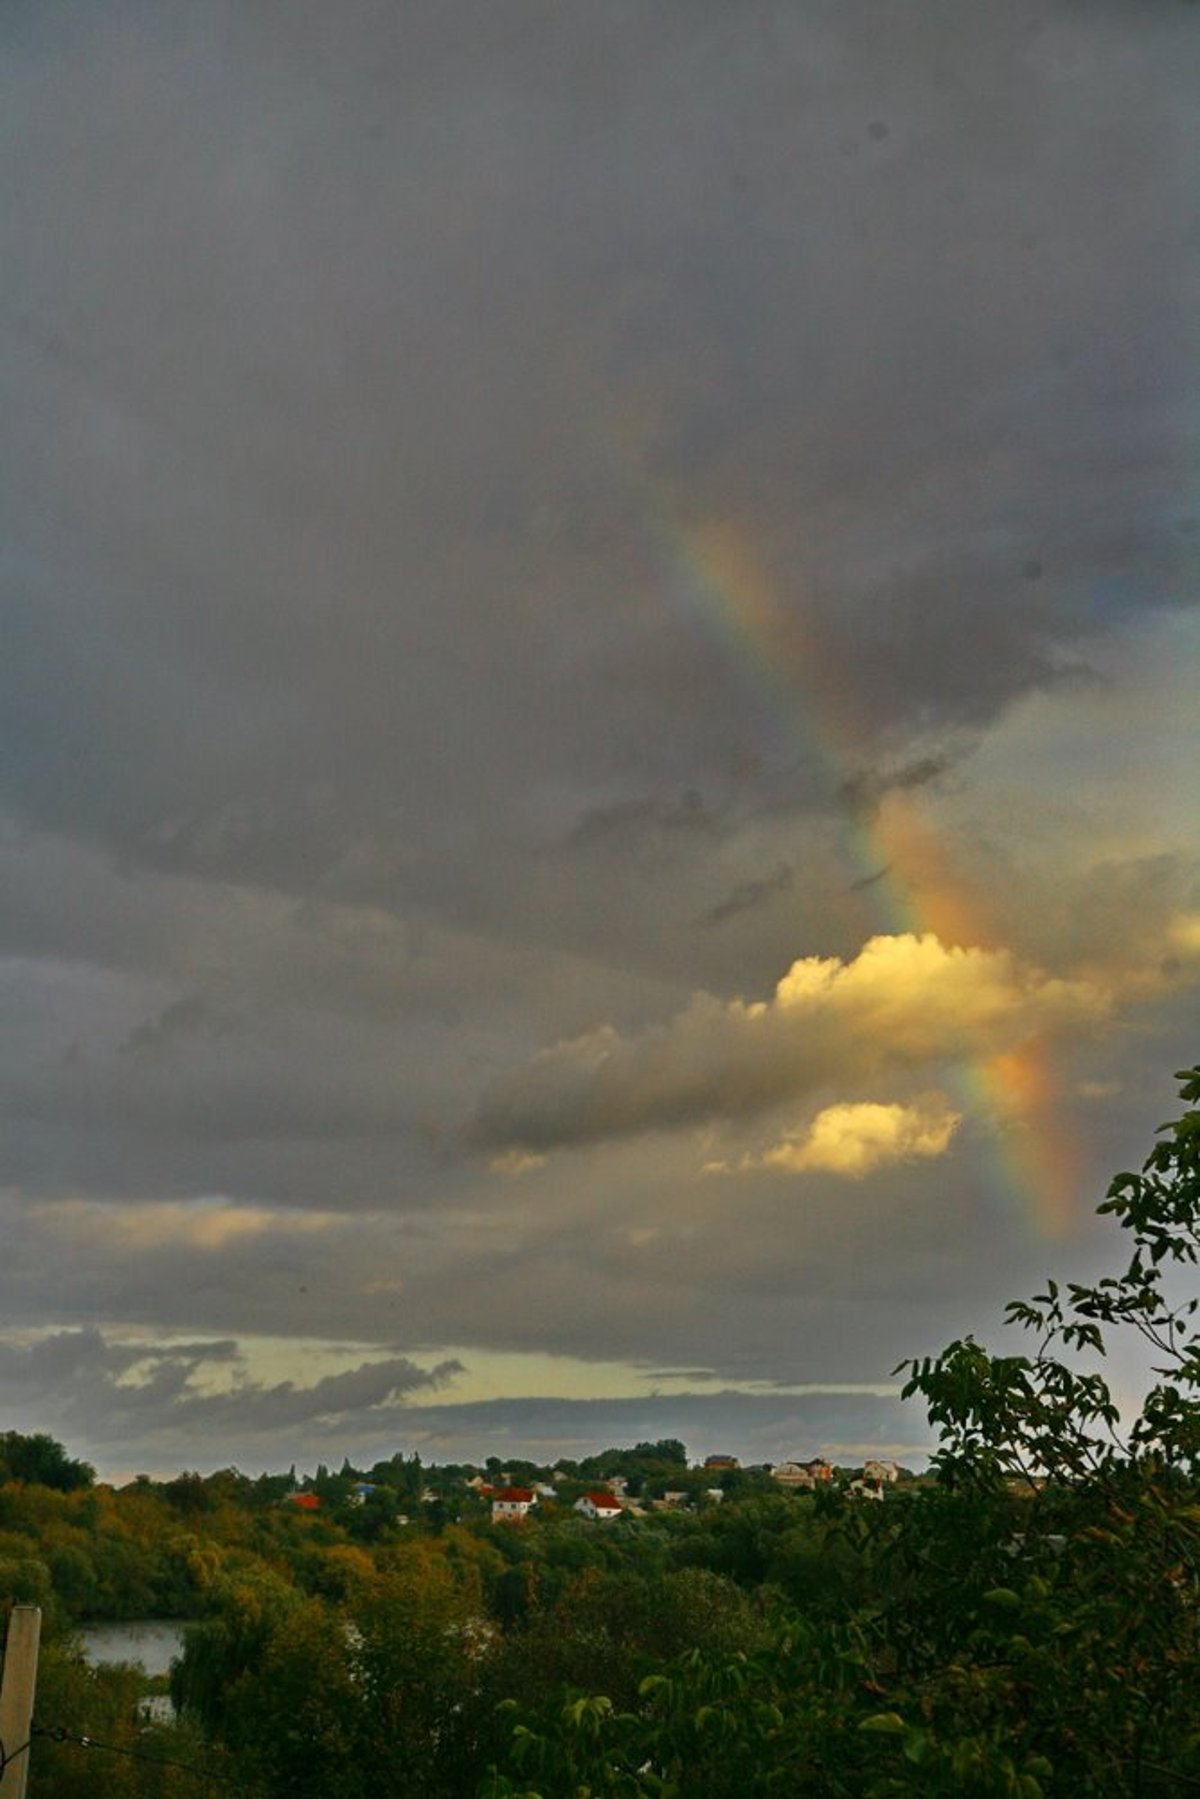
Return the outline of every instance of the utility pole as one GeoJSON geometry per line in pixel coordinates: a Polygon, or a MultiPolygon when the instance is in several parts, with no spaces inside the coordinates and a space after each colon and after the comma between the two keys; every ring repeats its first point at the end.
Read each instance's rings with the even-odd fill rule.
{"type": "Polygon", "coordinates": [[[0,1799],[25,1799],[42,1612],[38,1606],[15,1605],[10,1613],[0,1686],[0,1799]]]}

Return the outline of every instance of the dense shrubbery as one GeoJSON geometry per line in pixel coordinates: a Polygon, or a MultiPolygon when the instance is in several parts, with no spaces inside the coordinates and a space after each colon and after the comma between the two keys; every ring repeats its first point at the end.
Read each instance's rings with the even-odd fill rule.
{"type": "MultiPolygon", "coordinates": [[[[252,1798],[534,1799],[741,1799],[791,1790],[812,1794],[1150,1795],[1200,1786],[1200,1700],[1194,1688],[1200,1618],[1200,1346],[1193,1297],[1170,1301],[1165,1271],[1193,1268],[1200,1245],[1200,1112],[1192,1109],[1165,1131],[1142,1172],[1116,1178],[1106,1205],[1132,1245],[1123,1271],[1095,1286],[1054,1287],[1009,1314],[1035,1335],[1032,1354],[994,1358],[970,1338],[909,1367],[909,1385],[942,1433],[936,1479],[895,1489],[873,1506],[840,1491],[783,1494],[753,1475],[729,1482],[724,1505],[592,1527],[551,1501],[528,1527],[494,1526],[457,1471],[438,1471],[439,1500],[422,1502],[429,1472],[403,1456],[368,1471],[381,1492],[353,1505],[354,1469],[313,1477],[324,1507],[310,1516],[285,1503],[292,1477],[190,1476],[113,1491],[93,1486],[49,1439],[2,1439],[9,1478],[0,1489],[0,1596],[36,1600],[48,1609],[38,1715],[46,1723],[231,1773],[252,1798]],[[134,1724],[136,1682],[87,1669],[71,1654],[70,1619],[150,1612],[195,1618],[172,1682],[182,1722],[147,1739],[134,1724]],[[1157,1375],[1140,1414],[1124,1431],[1096,1365],[1111,1329],[1134,1330],[1153,1349],[1157,1375]]],[[[196,1792],[192,1774],[39,1740],[30,1793],[61,1799],[196,1792]]],[[[582,1480],[617,1471],[650,1495],[660,1481],[683,1487],[682,1445],[660,1442],[570,1468],[582,1480]]],[[[1186,1101],[1200,1099],[1200,1070],[1183,1077],[1186,1101]]]]}

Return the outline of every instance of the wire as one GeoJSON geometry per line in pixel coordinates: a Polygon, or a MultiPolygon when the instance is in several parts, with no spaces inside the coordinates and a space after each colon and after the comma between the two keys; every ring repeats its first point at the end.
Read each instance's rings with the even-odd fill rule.
{"type": "Polygon", "coordinates": [[[19,1748],[10,1753],[6,1752],[3,1742],[0,1739],[0,1778],[4,1773],[6,1768],[20,1756],[28,1751],[30,1747],[29,1739],[19,1748]]]}
{"type": "MultiPolygon", "coordinates": [[[[65,1728],[34,1725],[32,1735],[61,1743],[68,1743],[88,1749],[97,1749],[160,1766],[176,1768],[189,1773],[199,1779],[218,1782],[227,1785],[236,1785],[234,1777],[175,1759],[147,1754],[137,1749],[106,1743],[90,1736],[69,1732],[65,1728]]],[[[0,1757],[0,1772],[4,1764],[0,1757]]]]}

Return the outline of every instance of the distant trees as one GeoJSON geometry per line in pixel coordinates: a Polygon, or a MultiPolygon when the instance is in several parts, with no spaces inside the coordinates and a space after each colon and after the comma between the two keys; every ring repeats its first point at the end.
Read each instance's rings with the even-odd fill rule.
{"type": "Polygon", "coordinates": [[[92,1486],[95,1478],[94,1470],[88,1463],[70,1458],[61,1444],[47,1434],[23,1435],[15,1430],[0,1434],[0,1484],[12,1480],[41,1485],[62,1492],[72,1492],[92,1486]]]}

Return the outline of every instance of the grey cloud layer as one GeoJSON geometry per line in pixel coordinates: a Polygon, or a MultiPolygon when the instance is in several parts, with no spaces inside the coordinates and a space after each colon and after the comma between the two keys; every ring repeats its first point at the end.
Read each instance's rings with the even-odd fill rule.
{"type": "Polygon", "coordinates": [[[287,1432],[330,1420],[354,1429],[388,1428],[382,1415],[412,1393],[444,1387],[462,1369],[459,1363],[448,1360],[427,1371],[402,1356],[373,1362],[302,1385],[289,1380],[267,1385],[242,1376],[233,1386],[216,1392],[198,1390],[193,1382],[202,1370],[238,1362],[233,1342],[154,1345],[118,1341],[93,1328],[55,1333],[24,1349],[0,1344],[0,1399],[8,1413],[36,1419],[39,1415],[96,1448],[192,1436],[197,1443],[244,1431],[268,1442],[287,1432]]]}
{"type": "Polygon", "coordinates": [[[301,1389],[289,1382],[269,1388],[245,1384],[226,1394],[201,1397],[187,1393],[188,1383],[204,1364],[230,1360],[230,1346],[217,1343],[174,1346],[152,1351],[83,1331],[58,1334],[29,1352],[0,1349],[0,1397],[8,1417],[31,1429],[58,1428],[98,1463],[102,1474],[138,1468],[163,1475],[199,1463],[206,1469],[234,1461],[251,1471],[344,1456],[366,1460],[417,1447],[428,1460],[484,1460],[489,1456],[587,1455],[614,1444],[682,1434],[697,1457],[721,1447],[752,1461],[823,1451],[855,1461],[872,1451],[897,1450],[919,1465],[930,1445],[921,1417],[886,1393],[747,1394],[724,1391],[666,1399],[580,1401],[555,1398],[447,1404],[431,1403],[426,1394],[454,1378],[451,1364],[425,1375],[402,1360],[369,1364],[301,1389]],[[75,1382],[66,1404],[61,1380],[48,1378],[52,1366],[75,1382]],[[118,1385],[119,1376],[134,1367],[142,1378],[136,1386],[118,1385]]]}
{"type": "MultiPolygon", "coordinates": [[[[1200,41],[1188,6],[802,0],[720,5],[256,0],[35,7],[18,0],[0,22],[0,143],[9,195],[0,242],[0,1207],[0,1314],[27,1327],[120,1319],[230,1342],[255,1329],[376,1342],[385,1368],[440,1342],[772,1372],[793,1353],[868,1374],[913,1342],[914,1312],[965,1329],[955,1306],[1026,1263],[990,1210],[988,1121],[967,1118],[946,1159],[947,1191],[907,1168],[851,1200],[822,1174],[747,1173],[755,1123],[774,1108],[810,1108],[830,1080],[934,1084],[953,1031],[869,1055],[869,1020],[750,1009],[799,957],[857,958],[893,896],[859,839],[896,796],[940,810],[975,885],[996,895],[997,939],[1062,986],[1022,1002],[1051,1033],[1106,1018],[1096,1046],[1071,1035],[1062,1104],[1085,1121],[1091,1179],[1170,1101],[1143,1063],[1186,1059],[1187,995],[1160,1014],[1171,916],[1199,906],[1193,845],[1139,828],[1085,845],[1106,801],[1058,766],[1027,782],[1066,860],[1025,858],[1002,779],[977,772],[1023,698],[1108,674],[1195,599],[1198,238],[1193,221],[1200,41]],[[1090,1007],[1121,959],[1159,973],[1141,1013],[1090,1007]],[[721,584],[696,547],[711,526],[745,546],[753,578],[721,584]],[[573,1151],[511,1184],[463,1152],[573,1151]],[[1102,1108],[1070,1096],[1071,1076],[1117,1092],[1102,1108]],[[706,1154],[733,1169],[720,1183],[697,1179],[706,1154]]],[[[165,1420],[190,1403],[183,1350],[161,1361],[165,1420]]],[[[133,1405],[112,1362],[96,1414],[133,1405]]],[[[257,1425],[269,1409],[249,1376],[238,1403],[257,1425]]],[[[350,1418],[377,1403],[346,1388],[327,1395],[350,1418]]],[[[63,1360],[61,1394],[87,1374],[63,1360]]]]}
{"type": "Polygon", "coordinates": [[[200,32],[183,10],[123,8],[27,28],[5,76],[9,168],[23,198],[13,217],[3,363],[10,394],[7,742],[12,798],[26,817],[95,836],[138,859],[309,889],[317,879],[454,905],[466,837],[507,845],[601,794],[687,785],[735,792],[779,754],[712,642],[674,613],[649,519],[663,493],[743,518],[780,576],[781,603],[813,632],[867,730],[983,719],[1071,655],[1078,634],[1174,589],[1174,545],[1156,500],[1189,423],[1164,389],[1189,250],[1176,186],[1190,38],[1182,15],[1126,24],[1118,7],[1088,21],[1021,7],[974,20],[931,0],[914,32],[867,0],[856,9],[756,7],[738,20],[669,5],[611,20],[589,10],[384,14],[351,4],[327,30],[307,6],[217,9],[200,32]],[[637,410],[636,448],[613,448],[637,410]],[[1137,560],[1138,593],[1122,593],[1122,570],[1137,560]]]}

